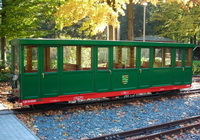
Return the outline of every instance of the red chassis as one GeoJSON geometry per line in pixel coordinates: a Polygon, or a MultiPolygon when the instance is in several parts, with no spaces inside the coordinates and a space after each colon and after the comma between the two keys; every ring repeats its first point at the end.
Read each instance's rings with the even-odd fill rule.
{"type": "Polygon", "coordinates": [[[189,84],[187,85],[180,85],[176,86],[172,85],[169,86],[153,87],[148,88],[144,89],[129,90],[121,91],[114,91],[110,92],[96,93],[98,92],[90,93],[80,94],[64,95],[55,97],[43,98],[34,99],[26,100],[20,100],[20,104],[21,102],[23,106],[26,105],[31,105],[42,104],[51,103],[62,102],[78,100],[89,99],[96,98],[111,97],[127,95],[143,93],[152,92],[166,91],[171,90],[175,90],[179,89],[188,88],[192,86],[189,84]]]}

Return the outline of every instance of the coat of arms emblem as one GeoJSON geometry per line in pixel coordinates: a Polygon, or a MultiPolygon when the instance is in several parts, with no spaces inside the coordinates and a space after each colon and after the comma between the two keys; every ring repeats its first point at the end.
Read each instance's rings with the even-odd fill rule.
{"type": "Polygon", "coordinates": [[[127,84],[128,82],[128,75],[126,74],[124,75],[122,75],[122,82],[123,84],[127,84]]]}

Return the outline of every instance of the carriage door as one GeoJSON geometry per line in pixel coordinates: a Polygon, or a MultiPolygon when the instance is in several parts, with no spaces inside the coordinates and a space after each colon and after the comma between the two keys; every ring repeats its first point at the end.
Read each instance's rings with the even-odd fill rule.
{"type": "Polygon", "coordinates": [[[181,48],[176,48],[175,51],[175,68],[173,74],[173,78],[175,86],[176,85],[189,84],[191,83],[192,69],[192,65],[191,67],[192,63],[191,64],[192,60],[192,49],[190,48],[185,48],[187,49],[181,48]]]}
{"type": "Polygon", "coordinates": [[[150,68],[149,70],[150,64],[150,48],[141,48],[139,51],[140,58],[139,73],[139,88],[148,88],[150,85],[150,68]]]}
{"type": "Polygon", "coordinates": [[[97,47],[96,60],[97,60],[96,66],[95,70],[96,68],[96,91],[99,92],[106,92],[111,90],[111,73],[112,75],[111,66],[111,53],[110,49],[112,48],[106,47],[97,47]]]}
{"type": "Polygon", "coordinates": [[[192,78],[191,80],[192,74],[192,48],[187,48],[185,49],[184,58],[184,79],[183,80],[184,84],[191,84],[192,82],[192,78]]]}
{"type": "Polygon", "coordinates": [[[181,48],[176,48],[175,51],[175,68],[173,74],[173,80],[175,81],[173,81],[175,85],[179,85],[183,84],[184,73],[183,60],[183,49],[181,48]]]}
{"type": "Polygon", "coordinates": [[[59,83],[58,66],[58,47],[42,47],[42,74],[41,72],[42,80],[42,96],[43,98],[48,97],[53,97],[58,95],[59,89],[59,83]]]}

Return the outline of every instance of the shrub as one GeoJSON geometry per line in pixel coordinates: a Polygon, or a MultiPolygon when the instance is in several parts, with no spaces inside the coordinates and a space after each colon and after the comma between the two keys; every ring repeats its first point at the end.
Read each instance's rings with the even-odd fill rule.
{"type": "Polygon", "coordinates": [[[193,63],[193,75],[197,75],[200,74],[200,61],[194,60],[193,63]]]}
{"type": "Polygon", "coordinates": [[[9,67],[8,66],[4,67],[6,66],[3,67],[1,64],[0,66],[0,82],[8,82],[10,80],[11,76],[11,71],[9,67]]]}

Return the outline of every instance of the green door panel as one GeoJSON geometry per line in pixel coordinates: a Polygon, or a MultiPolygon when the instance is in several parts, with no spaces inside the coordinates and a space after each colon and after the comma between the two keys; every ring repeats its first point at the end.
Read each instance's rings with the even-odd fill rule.
{"type": "Polygon", "coordinates": [[[46,73],[45,72],[44,77],[42,80],[43,84],[42,85],[42,92],[43,92],[42,96],[43,98],[48,97],[54,97],[58,95],[59,91],[59,78],[57,73],[46,73]]]}
{"type": "Polygon", "coordinates": [[[192,82],[192,78],[191,80],[192,74],[192,68],[191,67],[189,68],[185,67],[187,68],[182,67],[184,68],[175,68],[174,72],[173,73],[173,77],[174,81],[173,81],[175,85],[187,84],[191,84],[192,82]]]}
{"type": "Polygon", "coordinates": [[[192,75],[192,68],[190,67],[185,67],[184,72],[184,78],[183,76],[184,79],[183,80],[184,84],[191,84],[192,82],[192,77],[191,79],[192,75]]]}
{"type": "Polygon", "coordinates": [[[75,71],[73,72],[65,72],[62,74],[61,81],[61,87],[62,87],[61,91],[62,95],[72,94],[87,93],[94,92],[94,75],[93,71],[75,71]]]}
{"type": "Polygon", "coordinates": [[[110,91],[110,72],[108,71],[98,71],[96,77],[96,91],[99,92],[106,92],[110,91]]]}
{"type": "Polygon", "coordinates": [[[156,87],[157,86],[162,86],[171,85],[172,83],[172,69],[170,68],[155,68],[157,69],[152,69],[151,76],[152,77],[151,80],[151,85],[156,87]]]}
{"type": "Polygon", "coordinates": [[[138,85],[138,74],[137,76],[138,70],[128,69],[124,69],[126,70],[113,70],[112,75],[112,87],[114,91],[121,90],[125,90],[136,89],[138,85]]]}
{"type": "Polygon", "coordinates": [[[40,80],[38,74],[25,74],[22,79],[22,88],[23,86],[21,93],[22,91],[22,100],[29,99],[41,98],[40,87],[40,80]]]}
{"type": "Polygon", "coordinates": [[[173,72],[173,81],[174,85],[179,85],[183,84],[184,74],[183,69],[181,68],[175,68],[173,72]]]}
{"type": "Polygon", "coordinates": [[[139,88],[146,88],[150,87],[150,70],[148,69],[142,69],[141,72],[137,73],[139,74],[139,88]]]}

